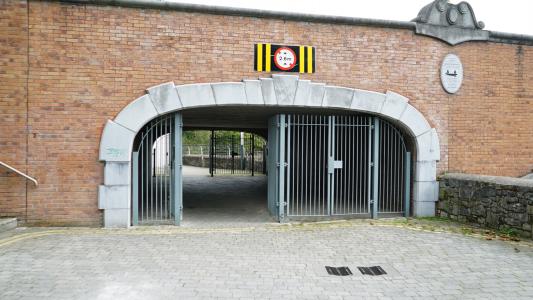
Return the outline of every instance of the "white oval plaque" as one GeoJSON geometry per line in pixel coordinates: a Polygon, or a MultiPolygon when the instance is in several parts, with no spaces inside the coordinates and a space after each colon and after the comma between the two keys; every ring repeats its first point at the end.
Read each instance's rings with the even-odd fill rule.
{"type": "Polygon", "coordinates": [[[444,59],[442,63],[440,73],[442,85],[446,92],[453,94],[457,92],[460,88],[463,80],[463,69],[462,64],[458,56],[454,54],[448,54],[444,59]]]}

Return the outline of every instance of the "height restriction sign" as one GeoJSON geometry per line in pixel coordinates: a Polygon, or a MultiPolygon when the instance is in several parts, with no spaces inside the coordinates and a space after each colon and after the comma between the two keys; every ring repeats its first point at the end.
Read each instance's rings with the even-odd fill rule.
{"type": "Polygon", "coordinates": [[[273,71],[286,72],[313,73],[315,72],[315,51],[314,47],[308,46],[291,46],[277,45],[266,43],[260,43],[255,45],[254,58],[254,70],[261,72],[269,72],[273,71]]]}

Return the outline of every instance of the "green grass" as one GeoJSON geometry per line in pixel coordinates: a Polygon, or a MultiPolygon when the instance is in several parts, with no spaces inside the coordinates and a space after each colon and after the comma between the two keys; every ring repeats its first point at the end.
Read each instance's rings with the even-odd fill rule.
{"type": "Polygon", "coordinates": [[[518,235],[518,231],[517,233],[516,229],[508,227],[503,227],[505,228],[502,228],[498,231],[499,235],[510,237],[517,237],[518,235]]]}
{"type": "Polygon", "coordinates": [[[437,222],[452,222],[452,220],[450,218],[437,216],[432,216],[434,217],[418,217],[414,219],[424,221],[437,222]]]}

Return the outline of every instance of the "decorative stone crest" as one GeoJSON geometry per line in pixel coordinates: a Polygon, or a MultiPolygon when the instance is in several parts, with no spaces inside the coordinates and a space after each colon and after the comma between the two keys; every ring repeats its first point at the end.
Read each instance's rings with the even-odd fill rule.
{"type": "Polygon", "coordinates": [[[469,3],[463,2],[456,4],[449,3],[448,0],[435,0],[421,9],[418,15],[413,21],[416,22],[416,33],[434,37],[453,45],[472,40],[488,40],[489,36],[489,32],[482,30],[485,27],[483,22],[477,20],[473,10],[469,3]]]}

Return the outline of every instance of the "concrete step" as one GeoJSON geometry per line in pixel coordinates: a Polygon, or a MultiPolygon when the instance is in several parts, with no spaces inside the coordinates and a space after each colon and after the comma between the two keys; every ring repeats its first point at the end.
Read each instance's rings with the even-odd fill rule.
{"type": "Polygon", "coordinates": [[[17,227],[17,219],[15,218],[0,218],[0,233],[8,231],[13,229],[17,227]]]}

